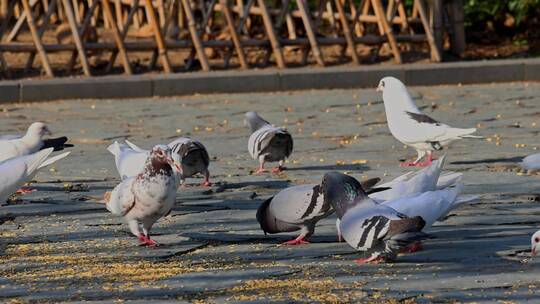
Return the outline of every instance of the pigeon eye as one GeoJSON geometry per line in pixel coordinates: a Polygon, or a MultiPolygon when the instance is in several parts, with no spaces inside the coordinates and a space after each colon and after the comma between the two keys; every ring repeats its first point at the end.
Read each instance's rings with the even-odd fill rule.
{"type": "Polygon", "coordinates": [[[540,242],[540,238],[538,237],[537,236],[534,240],[535,244],[536,243],[540,242]]]}
{"type": "Polygon", "coordinates": [[[381,86],[384,87],[385,85],[384,81],[381,81],[381,86]]]}

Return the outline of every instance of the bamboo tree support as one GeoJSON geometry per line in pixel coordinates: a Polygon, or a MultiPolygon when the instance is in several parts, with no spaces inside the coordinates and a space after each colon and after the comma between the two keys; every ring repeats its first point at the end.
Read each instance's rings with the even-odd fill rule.
{"type": "Polygon", "coordinates": [[[356,51],[356,47],[351,30],[350,29],[343,6],[344,4],[345,3],[340,0],[335,0],[335,4],[337,9],[342,26],[342,29],[348,45],[349,50],[351,54],[352,59],[355,64],[359,64],[360,62],[356,51]]]}
{"type": "Polygon", "coordinates": [[[318,43],[317,38],[314,32],[312,19],[310,17],[306,7],[307,5],[306,0],[296,0],[297,4],[301,14],[303,22],[311,47],[313,54],[318,65],[325,66],[324,60],[323,60],[321,51],[318,43]]]}
{"type": "MultiPolygon", "coordinates": [[[[184,10],[188,23],[188,27],[190,34],[191,38],[196,50],[198,59],[199,59],[201,66],[204,71],[210,71],[210,66],[202,45],[202,43],[197,30],[194,16],[190,5],[189,0],[182,0],[184,10]]],[[[146,0],[149,1],[151,0],[146,0]]]]}
{"type": "MultiPolygon", "coordinates": [[[[38,37],[41,39],[46,30],[49,25],[50,16],[55,12],[57,2],[56,0],[52,0],[50,5],[46,7],[44,6],[45,10],[46,8],[46,13],[43,17],[42,26],[39,28],[38,33],[38,37]]],[[[32,68],[36,53],[35,51],[30,52],[30,53],[24,68],[25,72],[27,72],[32,68]]]]}
{"type": "Polygon", "coordinates": [[[153,29],[155,34],[155,38],[158,49],[158,51],[162,61],[164,71],[168,74],[172,72],[172,70],[169,59],[167,53],[167,49],[155,12],[152,2],[152,0],[145,0],[147,13],[148,18],[153,29]]]}
{"type": "MultiPolygon", "coordinates": [[[[99,2],[100,1],[96,0],[90,6],[88,11],[86,15],[85,15],[82,12],[81,16],[83,15],[85,16],[83,20],[79,30],[79,36],[83,38],[84,38],[87,32],[87,30],[91,23],[92,18],[94,14],[99,3],[99,2]]],[[[71,73],[75,65],[77,57],[77,50],[73,51],[72,52],[71,57],[68,64],[68,69],[71,73]]]]}
{"type": "Polygon", "coordinates": [[[414,5],[420,17],[427,39],[431,52],[431,60],[439,63],[442,59],[441,51],[437,45],[430,27],[427,17],[425,7],[423,4],[422,0],[415,0],[414,5]]]}
{"type": "MultiPolygon", "coordinates": [[[[3,17],[2,23],[0,29],[0,42],[1,44],[4,40],[4,34],[6,31],[9,24],[9,22],[13,15],[13,9],[16,2],[17,1],[12,1],[8,4],[6,0],[5,6],[6,4],[5,10],[6,8],[5,14],[1,17],[3,17]]],[[[0,64],[4,73],[7,78],[11,78],[11,72],[10,74],[9,66],[2,51],[0,51],[0,64]]]]}
{"type": "MultiPolygon", "coordinates": [[[[249,16],[249,12],[254,3],[255,0],[248,0],[248,2],[244,5],[241,0],[239,0],[238,3],[238,13],[239,19],[238,24],[235,28],[235,32],[239,34],[244,30],[245,26],[245,24],[249,16]]],[[[225,66],[228,66],[229,61],[232,54],[233,49],[232,48],[228,48],[224,55],[224,58],[225,66]]],[[[229,6],[229,10],[230,12],[230,8],[229,6]]],[[[246,62],[247,64],[247,59],[246,62]]]]}
{"type": "Polygon", "coordinates": [[[65,11],[72,34],[72,37],[77,49],[83,70],[84,74],[87,76],[91,76],[91,72],[90,68],[86,54],[76,22],[75,15],[74,17],[73,7],[70,0],[63,0],[65,11]]]}
{"type": "Polygon", "coordinates": [[[286,67],[286,66],[281,46],[280,42],[278,40],[273,27],[272,21],[267,9],[266,5],[263,0],[257,0],[258,5],[261,12],[262,17],[266,33],[270,41],[276,61],[278,67],[282,69],[286,67]]]}
{"type": "Polygon", "coordinates": [[[112,14],[110,5],[109,0],[102,0],[102,5],[103,13],[108,21],[112,29],[116,45],[122,61],[125,73],[129,75],[133,74],[132,70],[127,53],[123,39],[120,34],[116,23],[112,14]]]}
{"type": "MultiPolygon", "coordinates": [[[[134,1],[130,4],[132,5],[129,12],[125,22],[123,25],[119,41],[121,41],[123,46],[123,41],[124,41],[128,32],[130,24],[131,24],[134,18],[135,13],[136,14],[139,7],[139,0],[132,0],[134,1]]],[[[119,48],[112,51],[111,56],[109,60],[108,65],[106,69],[107,72],[110,72],[114,66],[114,64],[118,55],[120,47],[119,48]]],[[[129,60],[128,62],[128,66],[129,64],[129,60]]],[[[131,71],[131,66],[130,69],[131,71]]]]}
{"type": "Polygon", "coordinates": [[[387,38],[396,63],[400,64],[402,61],[401,55],[394,35],[392,29],[388,23],[386,18],[385,13],[380,0],[371,0],[372,5],[379,24],[387,38]]]}
{"type": "Polygon", "coordinates": [[[240,62],[241,67],[245,69],[249,67],[246,60],[241,41],[235,28],[234,24],[234,20],[231,13],[229,5],[227,0],[220,0],[221,4],[223,8],[223,13],[225,17],[227,24],[228,29],[235,47],[238,58],[240,62]]]}
{"type": "Polygon", "coordinates": [[[24,13],[26,17],[28,26],[29,27],[34,44],[38,52],[47,76],[54,77],[54,74],[50,65],[50,63],[42,43],[39,37],[38,33],[28,0],[21,0],[23,5],[24,13]]]}

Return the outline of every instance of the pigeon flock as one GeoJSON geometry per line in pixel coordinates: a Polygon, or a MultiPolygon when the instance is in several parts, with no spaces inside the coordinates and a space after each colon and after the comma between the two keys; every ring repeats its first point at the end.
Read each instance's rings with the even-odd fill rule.
{"type": "MultiPolygon", "coordinates": [[[[399,253],[413,252],[422,249],[421,241],[426,237],[426,230],[460,205],[478,199],[477,195],[463,195],[462,173],[443,171],[446,154],[434,160],[434,151],[441,150],[453,141],[465,138],[483,138],[475,135],[476,128],[454,128],[422,113],[414,103],[404,84],[394,77],[386,77],[380,80],[377,90],[382,92],[388,126],[393,136],[402,143],[415,149],[418,155],[414,161],[403,161],[402,166],[423,168],[402,175],[390,181],[380,184],[380,177],[358,182],[354,177],[336,172],[327,172],[318,184],[297,185],[282,190],[260,204],[255,216],[265,235],[298,231],[298,237],[284,243],[288,245],[308,244],[308,238],[314,234],[317,223],[336,212],[336,236],[353,248],[366,254],[356,263],[376,263],[395,259],[399,253]]],[[[126,221],[132,234],[145,246],[158,246],[150,235],[151,227],[161,218],[169,214],[175,203],[177,189],[185,186],[185,179],[200,173],[204,178],[201,186],[210,186],[209,154],[202,142],[186,137],[181,137],[169,143],[157,145],[150,150],[143,149],[128,140],[124,143],[114,142],[106,148],[113,156],[121,182],[111,191],[104,193],[103,202],[108,210],[126,221]]],[[[5,203],[13,193],[33,191],[21,188],[34,177],[38,170],[54,163],[69,155],[69,151],[51,157],[52,152],[71,147],[66,137],[44,139],[52,133],[42,122],[34,122],[23,136],[5,135],[0,137],[0,172],[10,172],[0,177],[0,203],[5,203]]],[[[286,129],[274,126],[254,111],[245,113],[245,124],[250,130],[247,146],[249,154],[259,164],[254,174],[266,172],[265,163],[278,162],[271,172],[278,173],[286,169],[284,164],[293,152],[293,137],[286,129]]],[[[540,170],[540,153],[524,158],[521,167],[531,172],[540,170]]],[[[531,254],[535,256],[540,249],[540,230],[531,237],[531,254]]]]}

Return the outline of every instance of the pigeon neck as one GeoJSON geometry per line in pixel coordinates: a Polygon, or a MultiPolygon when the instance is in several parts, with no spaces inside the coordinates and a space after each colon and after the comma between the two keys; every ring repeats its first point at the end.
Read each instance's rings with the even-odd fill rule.
{"type": "Polygon", "coordinates": [[[153,176],[160,175],[164,175],[171,176],[172,174],[172,169],[170,165],[166,162],[153,157],[150,157],[147,161],[145,165],[145,170],[144,168],[145,175],[152,177],[153,176]]]}
{"type": "Polygon", "coordinates": [[[267,125],[269,125],[269,122],[268,122],[263,119],[259,117],[248,118],[248,122],[252,133],[267,125]]]}
{"type": "Polygon", "coordinates": [[[34,134],[26,133],[21,139],[23,142],[29,146],[34,146],[39,145],[42,141],[41,137],[34,134]]]}

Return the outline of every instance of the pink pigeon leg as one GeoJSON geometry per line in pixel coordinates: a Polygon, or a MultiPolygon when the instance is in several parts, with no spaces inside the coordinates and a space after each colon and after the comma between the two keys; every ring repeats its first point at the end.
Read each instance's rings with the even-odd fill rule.
{"type": "Polygon", "coordinates": [[[209,173],[207,170],[204,174],[204,180],[201,184],[202,187],[208,187],[212,185],[210,181],[209,180],[209,173]]]}
{"type": "Polygon", "coordinates": [[[138,237],[138,238],[141,243],[141,245],[152,247],[154,247],[158,246],[158,243],[148,237],[141,234],[138,237]]]}
{"type": "Polygon", "coordinates": [[[419,241],[417,241],[412,244],[401,250],[400,253],[412,253],[423,250],[423,247],[421,242],[419,241]]]}
{"type": "Polygon", "coordinates": [[[22,188],[18,189],[15,193],[20,194],[24,194],[33,192],[37,191],[36,189],[28,188],[22,188]]]}
{"type": "Polygon", "coordinates": [[[305,240],[305,236],[303,235],[301,235],[296,238],[292,240],[283,243],[280,245],[298,245],[309,244],[309,242],[305,240]]]}

